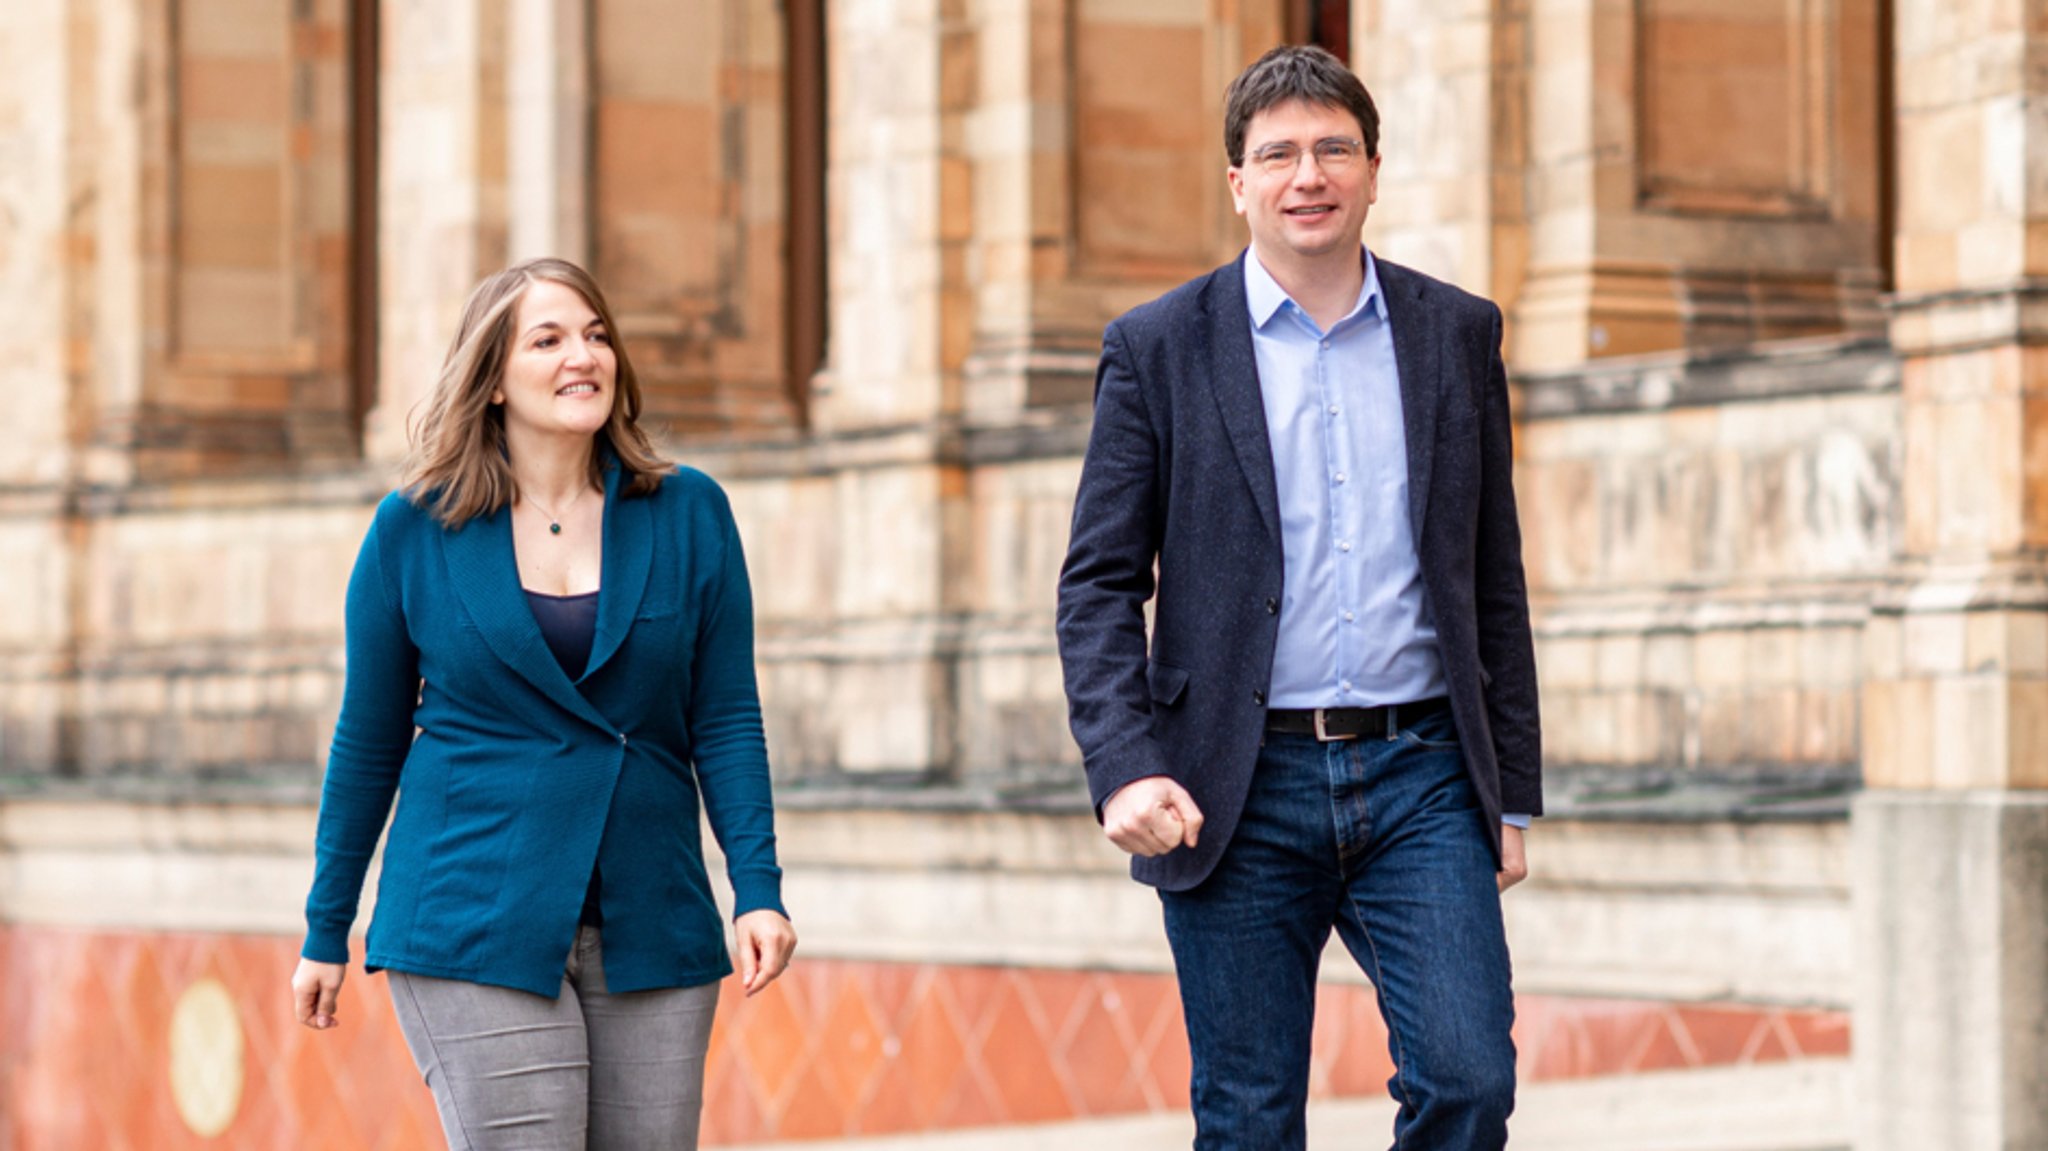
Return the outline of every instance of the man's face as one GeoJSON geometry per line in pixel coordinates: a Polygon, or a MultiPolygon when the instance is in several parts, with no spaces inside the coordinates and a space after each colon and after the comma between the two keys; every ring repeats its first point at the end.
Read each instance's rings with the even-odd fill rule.
{"type": "Polygon", "coordinates": [[[1256,248],[1273,256],[1312,259],[1357,246],[1369,209],[1376,200],[1379,157],[1361,157],[1347,165],[1324,165],[1315,158],[1317,142],[1336,139],[1359,140],[1364,133],[1354,115],[1341,108],[1290,100],[1256,114],[1246,128],[1244,163],[1226,171],[1237,213],[1246,217],[1256,248]],[[1256,157],[1275,144],[1292,144],[1298,157],[1292,166],[1273,172],[1256,157]]]}

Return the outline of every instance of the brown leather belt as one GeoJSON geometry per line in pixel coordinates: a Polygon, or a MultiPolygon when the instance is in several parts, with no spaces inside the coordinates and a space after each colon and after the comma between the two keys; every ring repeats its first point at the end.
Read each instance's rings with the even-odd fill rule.
{"type": "Polygon", "coordinates": [[[1425,718],[1449,709],[1448,698],[1439,697],[1410,703],[1361,708],[1269,709],[1265,728],[1269,731],[1291,734],[1311,735],[1324,742],[1384,737],[1406,725],[1411,726],[1425,718]]]}

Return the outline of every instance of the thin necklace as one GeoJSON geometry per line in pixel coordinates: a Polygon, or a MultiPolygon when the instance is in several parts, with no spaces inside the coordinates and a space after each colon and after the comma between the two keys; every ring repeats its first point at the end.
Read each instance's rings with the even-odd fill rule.
{"type": "MultiPolygon", "coordinates": [[[[549,517],[549,530],[551,534],[558,535],[562,532],[561,521],[562,517],[557,515],[551,511],[536,498],[527,493],[521,497],[531,503],[549,517]]],[[[579,486],[568,507],[572,511],[586,490],[588,486],[579,486]]]]}

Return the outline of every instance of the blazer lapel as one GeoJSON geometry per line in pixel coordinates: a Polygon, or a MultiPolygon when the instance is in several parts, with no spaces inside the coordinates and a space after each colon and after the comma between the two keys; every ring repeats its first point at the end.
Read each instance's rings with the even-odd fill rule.
{"type": "Polygon", "coordinates": [[[1211,388],[1240,466],[1251,489],[1256,506],[1276,548],[1282,544],[1274,462],[1257,371],[1248,303],[1244,287],[1244,262],[1249,250],[1235,262],[1214,274],[1204,295],[1211,345],[1209,362],[1211,388]]]}
{"type": "Polygon", "coordinates": [[[624,470],[615,461],[607,467],[602,569],[597,621],[592,650],[579,684],[595,672],[617,651],[632,626],[647,585],[652,552],[651,515],[647,498],[621,498],[618,490],[624,470]]]}
{"type": "Polygon", "coordinates": [[[544,641],[520,583],[511,536],[511,510],[509,504],[494,513],[476,518],[445,536],[445,553],[457,597],[494,654],[527,682],[568,711],[608,731],[614,726],[575,688],[544,641]]]}
{"type": "Polygon", "coordinates": [[[1421,549],[1433,461],[1440,378],[1439,334],[1423,301],[1427,283],[1403,268],[1374,257],[1392,331],[1401,396],[1409,478],[1411,529],[1415,547],[1421,549]]]}

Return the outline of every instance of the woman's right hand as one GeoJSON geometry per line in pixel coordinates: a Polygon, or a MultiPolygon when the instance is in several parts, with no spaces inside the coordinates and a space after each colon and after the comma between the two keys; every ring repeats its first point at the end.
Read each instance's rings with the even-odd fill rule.
{"type": "Polygon", "coordinates": [[[337,1001],[346,973],[345,965],[319,962],[301,958],[291,981],[296,1019],[303,1025],[316,1029],[327,1029],[336,1026],[337,1001]]]}

